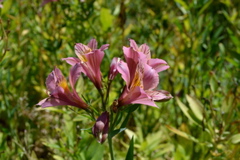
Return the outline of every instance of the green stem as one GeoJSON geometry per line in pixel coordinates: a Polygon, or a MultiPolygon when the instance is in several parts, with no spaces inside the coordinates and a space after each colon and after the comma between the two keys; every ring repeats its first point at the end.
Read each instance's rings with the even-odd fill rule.
{"type": "Polygon", "coordinates": [[[112,142],[112,137],[110,136],[108,136],[108,140],[109,148],[110,152],[111,160],[114,160],[114,156],[112,142]]]}
{"type": "Polygon", "coordinates": [[[99,93],[101,97],[102,103],[102,107],[103,111],[106,111],[106,105],[104,101],[104,95],[101,89],[98,89],[99,93]]]}
{"type": "Polygon", "coordinates": [[[105,99],[105,104],[107,104],[109,96],[110,89],[111,83],[113,81],[109,80],[108,81],[107,91],[105,99]]]}

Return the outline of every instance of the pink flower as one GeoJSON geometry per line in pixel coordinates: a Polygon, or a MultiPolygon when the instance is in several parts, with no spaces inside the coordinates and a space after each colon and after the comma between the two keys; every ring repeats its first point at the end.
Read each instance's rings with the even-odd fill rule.
{"type": "Polygon", "coordinates": [[[144,44],[143,44],[138,47],[138,46],[134,40],[130,39],[129,38],[130,44],[130,45],[135,51],[140,52],[141,52],[146,55],[147,60],[147,64],[149,65],[158,72],[164,71],[165,70],[169,68],[169,67],[166,61],[165,61],[161,59],[152,59],[151,56],[150,50],[148,45],[144,44]]]}
{"type": "Polygon", "coordinates": [[[103,58],[104,56],[104,50],[108,48],[109,44],[102,45],[100,49],[97,49],[97,42],[95,39],[91,39],[87,46],[81,43],[77,43],[75,46],[75,52],[78,58],[72,57],[65,58],[61,59],[64,60],[71,65],[75,65],[76,63],[80,63],[81,67],[82,67],[82,71],[85,75],[89,77],[89,79],[93,82],[97,89],[101,89],[102,87],[102,75],[100,70],[100,66],[103,58]]]}
{"type": "Polygon", "coordinates": [[[69,105],[77,107],[86,110],[88,106],[78,95],[75,89],[74,90],[74,86],[81,72],[81,68],[80,64],[76,64],[71,68],[70,73],[69,80],[72,90],[71,92],[68,86],[67,82],[62,73],[59,69],[55,67],[54,69],[47,78],[46,81],[46,85],[49,92],[49,97],[42,100],[37,104],[43,107],[59,106],[64,105],[69,105]]]}
{"type": "Polygon", "coordinates": [[[117,109],[123,106],[130,104],[142,104],[157,107],[157,106],[154,101],[165,101],[171,99],[172,97],[169,92],[161,90],[153,90],[158,86],[159,80],[159,78],[157,70],[156,70],[151,66],[148,63],[147,55],[142,52],[138,52],[132,47],[126,48],[128,47],[123,47],[124,54],[126,61],[127,62],[125,62],[121,60],[116,61],[116,59],[112,62],[113,66],[112,67],[116,69],[118,73],[119,72],[126,83],[126,85],[124,88],[120,97],[115,103],[112,107],[114,111],[117,111],[117,109]]]}
{"type": "Polygon", "coordinates": [[[109,126],[109,113],[106,111],[102,113],[98,118],[95,124],[92,129],[92,131],[93,135],[97,138],[99,143],[102,143],[107,139],[109,126]]]}

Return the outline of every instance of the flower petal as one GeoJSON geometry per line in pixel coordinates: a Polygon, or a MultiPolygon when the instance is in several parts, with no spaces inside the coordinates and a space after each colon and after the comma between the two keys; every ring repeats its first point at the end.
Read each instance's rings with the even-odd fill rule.
{"type": "Polygon", "coordinates": [[[98,49],[96,50],[95,50],[91,53],[89,53],[85,55],[87,60],[86,64],[88,65],[83,67],[86,72],[87,77],[88,76],[98,89],[101,88],[102,88],[102,84],[101,79],[102,81],[102,75],[100,70],[100,66],[103,58],[104,56],[104,52],[98,49]]]}
{"type": "Polygon", "coordinates": [[[164,71],[165,70],[169,68],[169,66],[166,61],[165,61],[161,59],[150,59],[148,62],[149,65],[158,72],[164,71]]]}
{"type": "Polygon", "coordinates": [[[149,99],[149,97],[142,88],[138,87],[136,87],[132,90],[128,92],[130,93],[126,94],[121,94],[126,96],[124,97],[120,97],[118,103],[120,107],[125,105],[132,104],[141,104],[148,105],[152,106],[157,107],[157,106],[154,102],[153,100],[149,99]]]}
{"type": "Polygon", "coordinates": [[[82,71],[83,73],[83,71],[82,67],[80,63],[78,63],[74,65],[70,70],[69,81],[72,88],[73,90],[74,88],[74,86],[77,80],[81,74],[82,71]]]}
{"type": "Polygon", "coordinates": [[[130,44],[130,46],[136,51],[138,51],[138,46],[135,41],[136,40],[130,39],[129,38],[130,44]]]}
{"type": "Polygon", "coordinates": [[[82,62],[85,62],[86,60],[84,55],[91,52],[92,50],[92,49],[88,47],[88,46],[81,43],[76,43],[75,46],[75,53],[82,62]]]}
{"type": "Polygon", "coordinates": [[[130,73],[127,63],[123,62],[125,61],[120,60],[120,62],[118,62],[117,71],[119,72],[126,83],[127,86],[129,86],[131,82],[130,79],[130,73]]]}
{"type": "Polygon", "coordinates": [[[128,47],[123,47],[124,57],[125,55],[126,62],[128,66],[130,74],[130,80],[132,81],[134,77],[137,66],[139,62],[140,59],[142,62],[146,61],[146,56],[141,52],[139,52],[135,51],[132,47],[126,48],[128,47]]]}
{"type": "Polygon", "coordinates": [[[151,59],[151,55],[149,46],[145,44],[143,44],[139,47],[139,51],[143,52],[146,56],[147,59],[151,59]]]}
{"type": "Polygon", "coordinates": [[[69,57],[67,58],[62,58],[62,60],[64,60],[69,64],[73,66],[77,63],[78,63],[81,61],[77,58],[73,57],[69,57]]]}
{"type": "Polygon", "coordinates": [[[101,46],[100,49],[102,51],[106,50],[107,48],[108,50],[109,44],[105,44],[101,46]]]}
{"type": "Polygon", "coordinates": [[[144,71],[143,82],[144,90],[150,90],[154,89],[158,86],[159,82],[159,76],[157,72],[150,66],[146,64],[144,66],[144,71]]]}
{"type": "Polygon", "coordinates": [[[109,80],[113,80],[118,73],[119,73],[117,69],[118,66],[118,62],[119,63],[121,59],[116,57],[114,57],[111,62],[110,67],[108,78],[109,80]]]}
{"type": "Polygon", "coordinates": [[[39,105],[43,108],[48,107],[57,106],[68,105],[68,103],[56,98],[48,97],[50,98],[46,98],[40,101],[37,105],[39,105]]]}
{"type": "Polygon", "coordinates": [[[98,48],[97,47],[98,43],[97,43],[96,39],[91,39],[87,46],[93,50],[98,48]]]}
{"type": "Polygon", "coordinates": [[[48,76],[46,80],[46,83],[47,89],[49,92],[53,92],[55,90],[56,86],[57,86],[56,81],[54,77],[54,71],[52,71],[48,76]]]}
{"type": "Polygon", "coordinates": [[[163,90],[159,90],[155,91],[146,91],[147,94],[149,94],[147,95],[151,97],[151,99],[157,102],[160,102],[167,101],[173,98],[171,94],[167,91],[163,90]]]}

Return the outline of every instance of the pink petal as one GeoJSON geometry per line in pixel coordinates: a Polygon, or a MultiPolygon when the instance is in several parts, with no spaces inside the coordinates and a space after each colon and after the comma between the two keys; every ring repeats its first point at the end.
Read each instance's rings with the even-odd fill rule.
{"type": "Polygon", "coordinates": [[[145,44],[143,44],[139,47],[139,51],[143,52],[146,56],[147,59],[151,59],[151,55],[149,46],[145,44]]]}
{"type": "Polygon", "coordinates": [[[46,98],[40,101],[37,105],[40,105],[42,108],[55,106],[68,105],[68,103],[58,99],[49,97],[50,98],[46,98]]]}
{"type": "Polygon", "coordinates": [[[87,59],[87,63],[86,61],[88,67],[84,66],[83,68],[84,68],[88,77],[93,81],[95,85],[98,89],[102,87],[102,81],[101,83],[102,78],[101,71],[100,72],[100,67],[102,60],[104,56],[104,52],[100,50],[94,50],[93,53],[89,53],[85,55],[87,59]]]}
{"type": "Polygon", "coordinates": [[[157,102],[167,101],[173,98],[171,94],[168,92],[164,90],[159,90],[157,91],[146,91],[147,94],[149,94],[147,95],[151,97],[151,99],[157,102]]]}
{"type": "Polygon", "coordinates": [[[123,47],[123,50],[126,61],[130,72],[130,81],[132,81],[134,77],[137,66],[139,62],[139,60],[146,61],[146,56],[141,52],[139,52],[135,51],[132,47],[126,48],[128,47],[123,47]]]}
{"type": "Polygon", "coordinates": [[[93,50],[98,48],[97,47],[98,43],[97,43],[96,39],[91,39],[87,46],[93,50]]]}
{"type": "Polygon", "coordinates": [[[119,73],[117,69],[117,67],[121,59],[116,57],[115,56],[112,60],[111,65],[110,63],[110,68],[108,78],[109,80],[113,80],[118,73],[119,73]]]}
{"type": "Polygon", "coordinates": [[[129,86],[131,82],[130,79],[130,73],[127,63],[123,62],[125,61],[120,60],[119,64],[118,62],[117,70],[121,75],[125,82],[126,82],[127,86],[129,86]]]}
{"type": "Polygon", "coordinates": [[[144,66],[144,71],[143,82],[144,90],[150,90],[154,89],[158,86],[159,82],[159,76],[157,72],[150,66],[146,64],[144,66]]]}
{"type": "Polygon", "coordinates": [[[138,46],[134,40],[133,39],[129,39],[130,43],[130,46],[136,51],[138,51],[138,46]]]}
{"type": "Polygon", "coordinates": [[[109,44],[105,44],[101,46],[100,49],[102,51],[106,50],[107,48],[108,50],[109,44]]]}
{"type": "Polygon", "coordinates": [[[91,48],[86,45],[85,45],[81,43],[76,43],[75,46],[75,51],[76,55],[81,59],[79,60],[83,60],[79,57],[85,56],[83,55],[89,53],[93,50],[91,48]]]}
{"type": "Polygon", "coordinates": [[[77,63],[78,63],[81,61],[77,58],[73,57],[69,57],[67,58],[62,58],[62,60],[64,60],[69,64],[73,66],[77,63]]]}
{"type": "Polygon", "coordinates": [[[46,80],[46,84],[47,88],[48,91],[53,92],[55,89],[57,85],[54,77],[54,73],[53,72],[55,71],[52,71],[48,76],[46,80]]]}
{"type": "Polygon", "coordinates": [[[165,70],[169,68],[169,66],[166,61],[165,61],[161,59],[150,59],[148,62],[149,65],[158,72],[164,71],[165,70]]]}
{"type": "Polygon", "coordinates": [[[148,105],[152,106],[157,107],[157,106],[154,102],[153,100],[149,99],[148,95],[146,94],[144,90],[139,87],[136,87],[132,90],[128,92],[130,93],[126,94],[122,94],[127,96],[123,97],[120,97],[119,100],[119,104],[120,106],[124,106],[130,104],[141,104],[148,105]]]}
{"type": "Polygon", "coordinates": [[[81,74],[82,71],[83,73],[82,65],[81,67],[80,63],[78,63],[72,67],[70,71],[69,80],[70,84],[72,88],[73,90],[74,88],[74,86],[76,82],[81,74]]]}

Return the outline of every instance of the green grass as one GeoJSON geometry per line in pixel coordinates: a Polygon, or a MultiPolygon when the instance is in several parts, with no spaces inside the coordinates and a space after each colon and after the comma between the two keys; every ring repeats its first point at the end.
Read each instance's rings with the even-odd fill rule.
{"type": "MultiPolygon", "coordinates": [[[[122,57],[122,46],[129,46],[128,38],[132,38],[139,44],[145,43],[149,45],[153,57],[166,60],[170,66],[168,70],[160,73],[160,82],[159,89],[169,90],[175,98],[167,102],[158,103],[159,109],[147,106],[142,106],[131,115],[126,130],[113,138],[113,142],[116,159],[125,159],[132,136],[134,134],[134,159],[145,160],[143,159],[205,160],[238,159],[240,155],[240,104],[240,15],[239,11],[240,5],[239,0],[223,0],[219,1],[209,0],[189,1],[177,0],[119,1],[101,0],[97,1],[91,0],[83,2],[76,0],[64,0],[49,3],[42,7],[40,1],[15,0],[5,0],[1,10],[0,74],[0,159],[87,159],[110,159],[109,150],[106,142],[102,145],[97,143],[89,130],[94,124],[85,117],[84,112],[68,106],[42,109],[34,105],[47,96],[45,82],[47,76],[57,65],[63,72],[66,77],[71,67],[60,59],[70,56],[74,56],[74,43],[86,43],[92,38],[96,38],[100,45],[108,43],[110,46],[103,60],[101,67],[104,77],[108,75],[108,70],[112,57],[122,57]]],[[[84,76],[77,90],[97,105],[99,94],[84,76]]],[[[115,82],[110,99],[113,100],[123,85],[121,80],[115,82]]]]}

